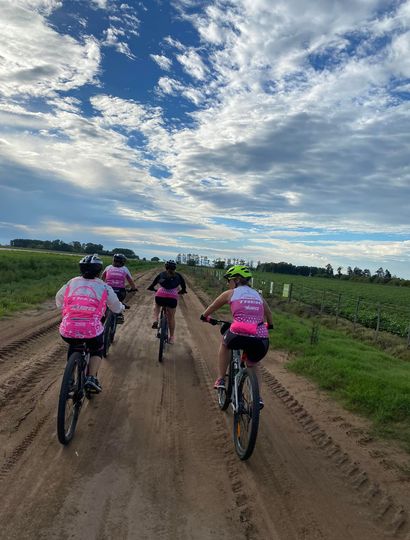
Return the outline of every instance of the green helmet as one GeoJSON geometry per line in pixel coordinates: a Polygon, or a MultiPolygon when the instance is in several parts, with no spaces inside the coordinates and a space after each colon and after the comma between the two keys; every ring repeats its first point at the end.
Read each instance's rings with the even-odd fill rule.
{"type": "Polygon", "coordinates": [[[248,279],[252,278],[252,274],[248,267],[246,266],[239,265],[235,265],[230,267],[229,267],[225,274],[224,273],[224,278],[229,279],[227,280],[232,279],[236,277],[241,277],[248,280],[248,279]]]}

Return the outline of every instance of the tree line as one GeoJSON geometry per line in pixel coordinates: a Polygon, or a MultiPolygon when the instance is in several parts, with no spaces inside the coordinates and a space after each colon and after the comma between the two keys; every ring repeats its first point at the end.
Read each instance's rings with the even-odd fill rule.
{"type": "Polygon", "coordinates": [[[352,268],[351,265],[347,267],[345,273],[341,271],[345,268],[338,266],[335,271],[333,267],[329,262],[325,267],[321,267],[302,265],[298,266],[291,263],[283,262],[264,262],[264,263],[235,258],[222,258],[210,259],[206,256],[188,253],[189,254],[178,254],[177,259],[177,263],[186,264],[190,266],[210,266],[219,269],[225,269],[232,265],[246,265],[253,269],[263,272],[268,272],[291,275],[296,275],[327,278],[332,279],[349,280],[363,282],[387,284],[399,286],[410,286],[410,280],[406,280],[402,278],[392,275],[388,269],[379,268],[372,274],[369,269],[362,269],[356,266],[352,268]]]}
{"type": "Polygon", "coordinates": [[[102,244],[89,243],[82,243],[78,241],[73,241],[69,243],[66,243],[59,239],[53,240],[17,239],[10,240],[10,247],[34,249],[42,249],[50,251],[57,251],[83,254],[91,254],[96,253],[100,255],[112,255],[115,253],[123,253],[127,258],[139,260],[139,257],[133,250],[124,248],[116,248],[112,250],[105,250],[102,244]]]}

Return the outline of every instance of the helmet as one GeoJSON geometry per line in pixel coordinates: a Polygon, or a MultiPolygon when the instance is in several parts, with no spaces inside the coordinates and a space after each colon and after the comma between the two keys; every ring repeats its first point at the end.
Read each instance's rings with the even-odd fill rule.
{"type": "Polygon", "coordinates": [[[97,277],[100,274],[103,267],[103,262],[96,253],[92,255],[87,255],[79,261],[80,271],[83,277],[90,279],[97,277]]]}
{"type": "Polygon", "coordinates": [[[127,259],[124,254],[120,253],[115,253],[113,256],[113,262],[120,266],[124,266],[127,260],[127,259]]]}
{"type": "Polygon", "coordinates": [[[252,278],[252,274],[248,267],[247,266],[239,265],[236,265],[229,267],[225,274],[224,273],[224,278],[229,280],[234,278],[237,277],[241,277],[247,280],[251,279],[252,278]]]}
{"type": "Polygon", "coordinates": [[[173,260],[168,260],[165,264],[165,268],[168,270],[176,270],[176,262],[173,260]]]}

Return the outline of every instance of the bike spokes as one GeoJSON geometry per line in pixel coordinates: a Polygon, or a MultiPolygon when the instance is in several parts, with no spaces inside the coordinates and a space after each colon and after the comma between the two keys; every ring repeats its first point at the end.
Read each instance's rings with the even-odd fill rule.
{"type": "Polygon", "coordinates": [[[242,460],[248,459],[252,454],[256,442],[259,420],[259,391],[257,378],[253,370],[245,369],[238,386],[238,409],[234,415],[234,434],[235,448],[238,455],[242,460]]]}

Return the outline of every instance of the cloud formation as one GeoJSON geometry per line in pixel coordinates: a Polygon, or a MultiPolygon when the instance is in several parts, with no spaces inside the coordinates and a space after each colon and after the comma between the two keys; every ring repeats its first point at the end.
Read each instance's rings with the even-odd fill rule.
{"type": "Polygon", "coordinates": [[[382,264],[395,273],[409,276],[410,192],[408,137],[410,85],[410,1],[352,0],[327,1],[277,0],[250,0],[198,2],[174,0],[178,20],[190,31],[173,34],[171,26],[153,43],[145,32],[157,15],[153,7],[138,8],[122,2],[95,0],[90,10],[75,14],[83,22],[81,31],[62,32],[50,20],[54,13],[65,8],[59,0],[0,0],[2,15],[0,23],[0,130],[1,184],[7,203],[0,230],[10,231],[29,226],[44,237],[69,229],[74,206],[78,207],[90,234],[105,236],[110,245],[122,239],[169,257],[186,248],[210,256],[242,256],[256,260],[286,260],[295,264],[356,265],[374,269],[382,264]],[[27,190],[30,174],[37,188],[28,192],[36,212],[26,224],[23,215],[13,221],[11,208],[17,203],[19,190],[27,190]],[[110,67],[115,72],[115,64],[105,65],[105,53],[109,48],[125,57],[130,69],[121,86],[107,80],[110,67]],[[39,197],[49,196],[60,208],[46,210],[39,197]],[[101,17],[101,30],[92,32],[91,17],[101,17]],[[58,189],[65,193],[64,198],[52,194],[58,189]]]}

